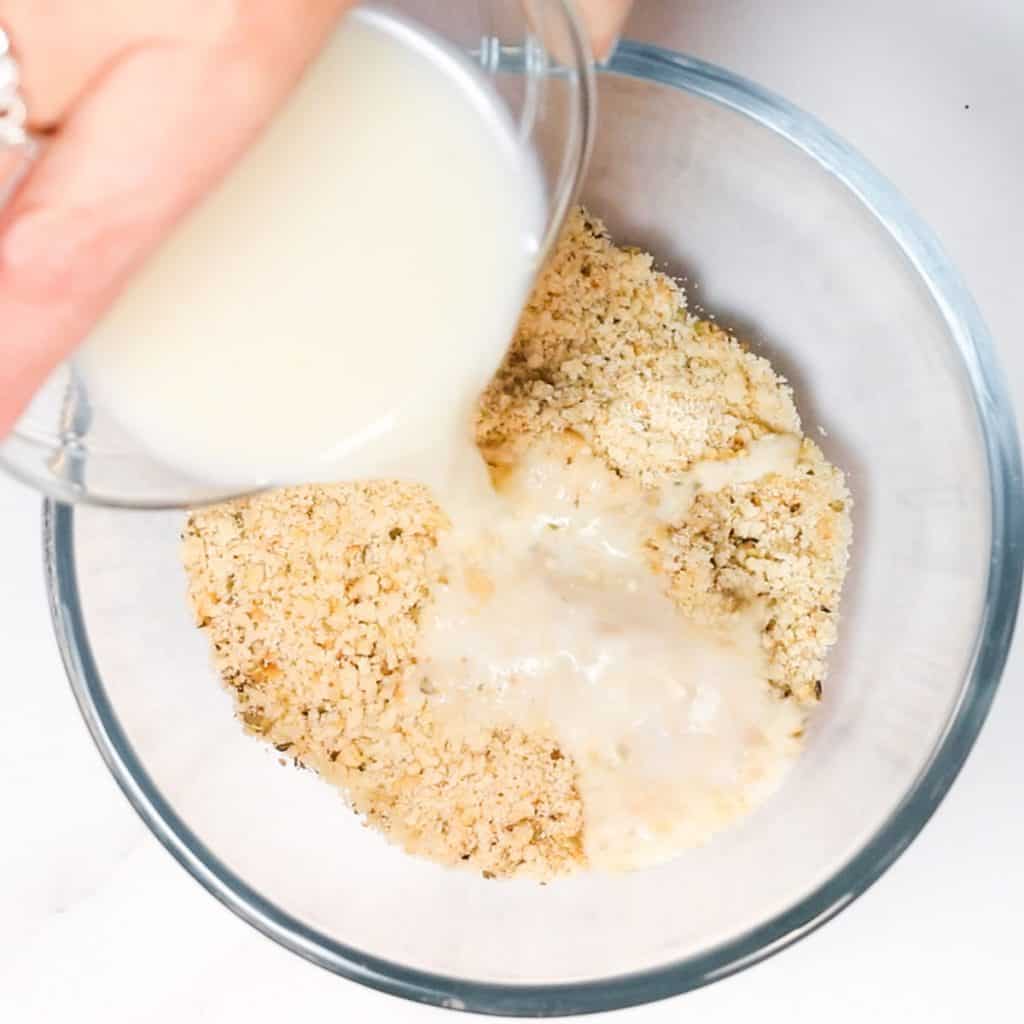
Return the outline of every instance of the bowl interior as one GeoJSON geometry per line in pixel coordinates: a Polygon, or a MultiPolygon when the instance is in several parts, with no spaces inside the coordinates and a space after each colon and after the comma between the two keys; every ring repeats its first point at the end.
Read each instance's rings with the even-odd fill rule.
{"type": "MultiPolygon", "coordinates": [[[[606,1007],[688,987],[732,969],[855,896],[866,879],[843,872],[916,793],[965,694],[983,618],[992,551],[990,483],[985,440],[970,374],[938,301],[890,232],[843,181],[778,129],[807,140],[821,158],[816,126],[781,106],[768,119],[757,96],[701,64],[675,64],[628,45],[601,79],[597,146],[582,198],[621,241],[646,247],[687,283],[691,304],[711,311],[792,380],[806,431],[847,474],[856,505],[853,568],[844,597],[840,639],[803,757],[779,795],[741,825],[664,867],[618,878],[585,877],[552,885],[488,881],[407,858],[361,825],[327,786],[242,734],[208,664],[205,640],[191,624],[178,557],[179,514],[79,509],[56,517],[58,612],[80,694],[104,743],[129,743],[139,763],[124,764],[125,748],[110,755],[138,802],[164,818],[157,832],[252,920],[320,961],[372,983],[477,1008],[538,1011],[606,1007]],[[600,982],[587,994],[559,1001],[543,987],[600,982]],[[623,976],[668,968],[650,984],[623,976]],[[155,790],[172,810],[151,808],[155,790]],[[486,983],[530,989],[473,989],[486,983]]],[[[878,859],[891,859],[921,821],[895,838],[890,829],[878,859]]]]}

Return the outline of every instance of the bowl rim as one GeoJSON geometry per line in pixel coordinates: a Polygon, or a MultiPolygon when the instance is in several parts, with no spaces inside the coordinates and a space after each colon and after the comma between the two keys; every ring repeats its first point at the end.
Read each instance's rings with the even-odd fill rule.
{"type": "Polygon", "coordinates": [[[625,40],[600,71],[663,84],[718,103],[758,122],[799,148],[848,188],[887,231],[920,276],[943,317],[971,383],[991,488],[989,569],[979,630],[958,702],[915,783],[869,841],[838,872],[792,906],[750,931],[694,956],[640,972],[566,984],[514,985],[475,982],[419,970],[366,954],[317,932],[261,896],[219,860],[178,816],[149,777],[121,727],[92,655],[79,598],[74,557],[74,509],[47,500],[43,516],[45,570],[54,629],[74,695],[97,747],[128,800],[161,843],[194,878],[227,907],[266,936],[324,968],[378,990],[428,1004],[467,1011],[517,1016],[567,1015],[623,1008],[679,994],[731,975],[774,954],[807,935],[848,906],[887,870],[923,828],[955,779],[989,711],[1010,646],[1019,601],[1024,550],[1024,488],[1015,418],[990,336],[975,303],[933,234],[881,174],[825,125],[774,94],[722,68],[662,48],[625,40]]]}

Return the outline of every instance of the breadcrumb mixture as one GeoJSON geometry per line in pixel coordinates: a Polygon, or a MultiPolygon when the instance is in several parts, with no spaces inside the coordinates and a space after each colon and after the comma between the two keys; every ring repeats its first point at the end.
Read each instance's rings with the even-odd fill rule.
{"type": "MultiPolygon", "coordinates": [[[[245,728],[341,788],[354,809],[405,849],[445,864],[464,864],[489,876],[551,878],[585,866],[582,838],[586,823],[573,760],[561,751],[557,737],[505,728],[458,730],[428,700],[402,700],[413,681],[419,619],[438,577],[437,542],[448,521],[425,488],[391,481],[296,487],[194,512],[185,528],[183,553],[190,603],[245,728]]],[[[767,363],[720,329],[687,313],[684,292],[643,252],[615,247],[597,219],[577,209],[525,309],[509,356],[480,402],[477,443],[492,460],[507,463],[530,446],[571,431],[618,475],[650,487],[666,482],[702,460],[730,458],[767,433],[801,433],[791,391],[767,363]]],[[[680,521],[650,540],[652,558],[683,613],[706,622],[757,602],[764,610],[763,638],[778,698],[809,708],[821,697],[827,648],[835,641],[837,609],[850,539],[850,500],[842,475],[806,437],[794,472],[699,493],[680,521]]]]}

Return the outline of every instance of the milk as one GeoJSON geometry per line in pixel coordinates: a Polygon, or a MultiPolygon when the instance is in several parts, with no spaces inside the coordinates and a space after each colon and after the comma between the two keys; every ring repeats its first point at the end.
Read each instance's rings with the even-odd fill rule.
{"type": "Polygon", "coordinates": [[[383,12],[360,9],[346,19],[268,132],[222,186],[189,217],[132,284],[81,350],[80,363],[92,399],[159,459],[209,483],[242,489],[259,485],[374,476],[425,480],[444,492],[454,471],[465,480],[483,475],[468,425],[473,403],[502,359],[538,263],[546,210],[539,171],[492,88],[467,60],[427,34],[383,12]]]}
{"type": "Polygon", "coordinates": [[[793,703],[774,696],[768,681],[768,656],[760,635],[769,612],[756,601],[713,623],[689,621],[668,596],[664,575],[654,572],[648,541],[682,518],[698,494],[794,471],[801,441],[793,435],[767,435],[730,459],[701,462],[656,490],[621,479],[579,442],[564,441],[537,448],[498,474],[498,509],[482,529],[454,529],[440,544],[444,583],[424,611],[417,669],[436,716],[457,739],[475,744],[482,729],[511,727],[554,737],[574,762],[585,812],[584,849],[591,868],[614,871],[654,866],[703,841],[775,792],[799,751],[804,715],[793,703]]]}

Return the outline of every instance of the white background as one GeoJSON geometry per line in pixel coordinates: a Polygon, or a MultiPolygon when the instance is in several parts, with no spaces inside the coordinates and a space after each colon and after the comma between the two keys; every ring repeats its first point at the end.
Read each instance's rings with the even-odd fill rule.
{"type": "MultiPolygon", "coordinates": [[[[277,947],[228,913],[186,876],[136,818],[102,765],[77,715],[54,646],[42,587],[38,499],[0,480],[0,688],[0,1020],[29,1024],[54,1021],[113,1022],[364,1020],[367,1016],[399,1021],[456,1020],[442,1011],[407,1004],[333,977],[277,947]]],[[[1024,282],[1024,0],[640,0],[629,34],[690,51],[754,78],[824,119],[884,170],[938,233],[976,295],[996,338],[1019,405],[1024,392],[1024,355],[1018,339],[1024,282]]],[[[697,993],[616,1015],[622,1021],[740,1021],[847,1024],[1019,1020],[1020,969],[1024,963],[1024,752],[1022,746],[1024,654],[1017,650],[979,744],[947,800],[912,848],[872,890],[822,930],[768,962],[697,993]]]]}

